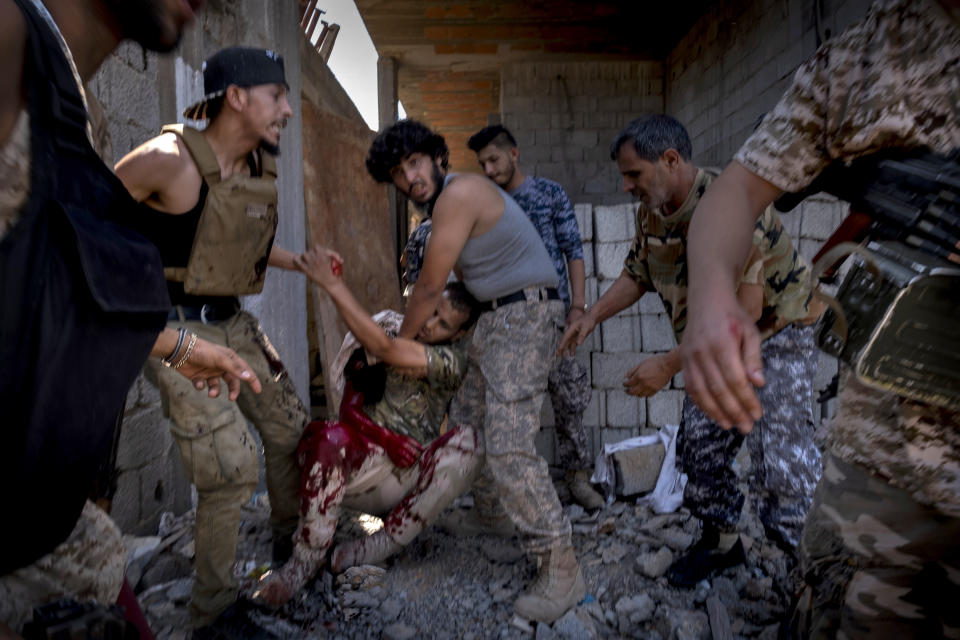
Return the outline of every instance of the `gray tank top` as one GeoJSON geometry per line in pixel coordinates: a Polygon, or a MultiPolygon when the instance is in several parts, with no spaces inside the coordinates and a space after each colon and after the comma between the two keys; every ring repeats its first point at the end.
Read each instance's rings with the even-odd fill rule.
{"type": "MultiPolygon", "coordinates": [[[[505,203],[503,214],[495,226],[482,235],[468,239],[457,261],[465,285],[472,295],[481,302],[490,301],[528,287],[557,287],[559,281],[557,272],[539,234],[524,211],[506,192],[493,185],[497,188],[505,203]]],[[[456,174],[448,174],[443,182],[445,187],[456,174]]]]}

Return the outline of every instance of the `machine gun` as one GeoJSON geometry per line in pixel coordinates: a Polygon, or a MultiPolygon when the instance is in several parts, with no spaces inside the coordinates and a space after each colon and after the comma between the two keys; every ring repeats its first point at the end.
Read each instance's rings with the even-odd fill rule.
{"type": "Polygon", "coordinates": [[[914,399],[960,410],[960,333],[956,329],[960,306],[960,152],[947,156],[901,151],[871,155],[848,164],[832,164],[803,192],[783,196],[775,206],[785,212],[813,193],[824,191],[851,203],[851,213],[815,257],[814,278],[833,277],[839,264],[853,253],[854,261],[834,299],[817,292],[829,306],[818,324],[817,335],[821,349],[846,361],[863,383],[914,399]]]}

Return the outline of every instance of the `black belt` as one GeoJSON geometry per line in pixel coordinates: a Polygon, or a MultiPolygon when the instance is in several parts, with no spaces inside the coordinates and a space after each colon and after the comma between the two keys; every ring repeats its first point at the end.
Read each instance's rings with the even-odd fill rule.
{"type": "Polygon", "coordinates": [[[240,309],[239,302],[234,298],[229,298],[222,300],[213,301],[200,305],[175,305],[168,314],[168,321],[181,320],[181,314],[183,321],[194,321],[199,320],[205,324],[224,321],[234,316],[240,309]]]}
{"type": "MultiPolygon", "coordinates": [[[[492,301],[480,302],[479,307],[481,312],[491,311],[502,306],[513,303],[527,301],[527,297],[523,289],[498,298],[492,301]]],[[[538,300],[561,300],[557,289],[553,287],[547,287],[545,288],[539,288],[538,293],[539,295],[538,300]]]]}

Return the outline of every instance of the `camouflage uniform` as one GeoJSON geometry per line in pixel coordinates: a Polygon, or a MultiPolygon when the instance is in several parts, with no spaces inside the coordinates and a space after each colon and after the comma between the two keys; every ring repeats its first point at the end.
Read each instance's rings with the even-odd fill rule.
{"type": "MultiPolygon", "coordinates": [[[[869,635],[905,637],[960,637],[960,623],[956,611],[960,566],[954,545],[960,525],[960,414],[871,389],[849,378],[841,391],[830,432],[825,472],[810,512],[800,548],[806,583],[794,620],[798,636],[861,637],[869,635]]],[[[784,190],[796,191],[807,185],[831,160],[852,158],[890,147],[925,147],[942,154],[960,146],[960,25],[933,1],[886,0],[872,6],[865,19],[822,47],[811,60],[801,66],[784,97],[734,158],[752,172],[784,190]]]]}
{"type": "MultiPolygon", "coordinates": [[[[563,187],[556,182],[538,177],[529,176],[510,194],[528,216],[541,237],[559,276],[558,292],[567,310],[571,303],[566,265],[572,260],[583,260],[580,233],[573,207],[563,187]]],[[[568,355],[558,359],[548,378],[548,385],[558,438],[557,463],[561,468],[572,470],[592,468],[592,436],[583,425],[583,414],[590,400],[590,382],[587,370],[580,362],[568,355]]]]}
{"type": "MultiPolygon", "coordinates": [[[[508,515],[522,535],[523,542],[530,552],[539,553],[571,546],[571,525],[562,510],[545,461],[536,453],[535,438],[540,429],[540,411],[547,385],[548,374],[553,365],[563,319],[563,304],[559,300],[515,302],[481,314],[475,328],[469,351],[468,372],[451,405],[450,423],[476,429],[486,455],[486,462],[473,489],[480,510],[487,514],[496,513],[508,515]]],[[[537,288],[524,290],[528,298],[536,299],[537,288]]]]}
{"type": "Polygon", "coordinates": [[[386,534],[399,545],[409,544],[455,498],[468,488],[482,459],[476,432],[472,428],[456,426],[440,435],[446,408],[465,376],[467,364],[465,348],[461,344],[427,346],[427,374],[425,378],[406,377],[389,367],[383,398],[374,405],[365,407],[366,413],[379,424],[417,440],[426,447],[420,457],[411,467],[397,468],[383,448],[352,427],[351,397],[355,392],[347,388],[339,422],[314,422],[307,426],[298,449],[298,461],[302,468],[300,524],[294,538],[294,552],[290,560],[271,580],[282,580],[290,593],[296,592],[311,579],[319,568],[333,539],[342,505],[383,517],[386,534]]]}
{"type": "MultiPolygon", "coordinates": [[[[754,468],[750,482],[757,509],[769,537],[789,549],[797,545],[804,516],[821,471],[820,454],[814,443],[812,383],[818,360],[810,325],[820,311],[812,303],[807,264],[798,255],[777,214],[769,207],[758,220],[741,284],[763,285],[762,315],[758,325],[765,339],[762,350],[766,383],[759,394],[765,416],[746,439],[754,468]]],[[[646,291],[657,291],[671,320],[677,343],[681,342],[686,323],[687,262],[686,247],[689,219],[716,173],[699,168],[689,195],[678,210],[667,217],[642,205],[637,214],[637,234],[624,265],[625,272],[646,291]]],[[[687,396],[685,400],[678,450],[682,470],[689,476],[683,499],[694,514],[722,531],[735,531],[744,500],[731,465],[745,437],[739,433],[719,429],[687,396]]]]}
{"type": "Polygon", "coordinates": [[[267,484],[275,540],[290,536],[296,528],[299,507],[298,490],[300,472],[295,459],[296,446],[309,416],[279,358],[254,316],[243,311],[222,322],[172,321],[168,326],[175,328],[182,326],[208,341],[231,348],[248,363],[263,385],[262,393],[256,395],[244,384],[235,403],[224,394],[210,399],[205,391],[198,391],[188,379],[154,359],[147,363],[148,373],[160,388],[165,411],[172,421],[171,432],[178,445],[188,478],[195,484],[198,492],[197,520],[195,529],[196,575],[190,606],[191,617],[196,627],[209,623],[237,598],[238,586],[233,573],[243,505],[251,499],[258,481],[259,455],[257,443],[249,429],[246,415],[253,422],[263,441],[267,484]]]}

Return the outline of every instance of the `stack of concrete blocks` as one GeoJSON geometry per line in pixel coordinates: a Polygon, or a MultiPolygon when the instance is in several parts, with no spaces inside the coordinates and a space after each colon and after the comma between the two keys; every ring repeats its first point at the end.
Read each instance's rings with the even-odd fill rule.
{"type": "MultiPolygon", "coordinates": [[[[626,373],[646,358],[669,351],[677,346],[670,321],[657,293],[647,293],[636,303],[601,324],[576,352],[576,357],[590,371],[592,391],[591,400],[583,420],[593,434],[593,455],[598,454],[603,445],[650,432],[666,424],[679,424],[685,392],[682,373],[677,374],[666,388],[648,399],[627,395],[622,388],[626,373]]],[[[575,209],[581,233],[586,273],[586,301],[591,307],[622,272],[624,260],[635,236],[637,203],[618,205],[576,204],[575,209]]],[[[781,215],[785,229],[793,239],[797,251],[809,262],[846,215],[849,208],[846,204],[826,195],[816,195],[806,200],[791,212],[781,215]]],[[[834,401],[822,406],[816,401],[820,391],[829,385],[838,368],[837,359],[820,353],[820,361],[814,384],[814,415],[817,422],[833,414],[834,401]]],[[[544,428],[538,440],[539,450],[553,462],[556,443],[553,414],[548,400],[544,404],[542,419],[544,428]]]]}

